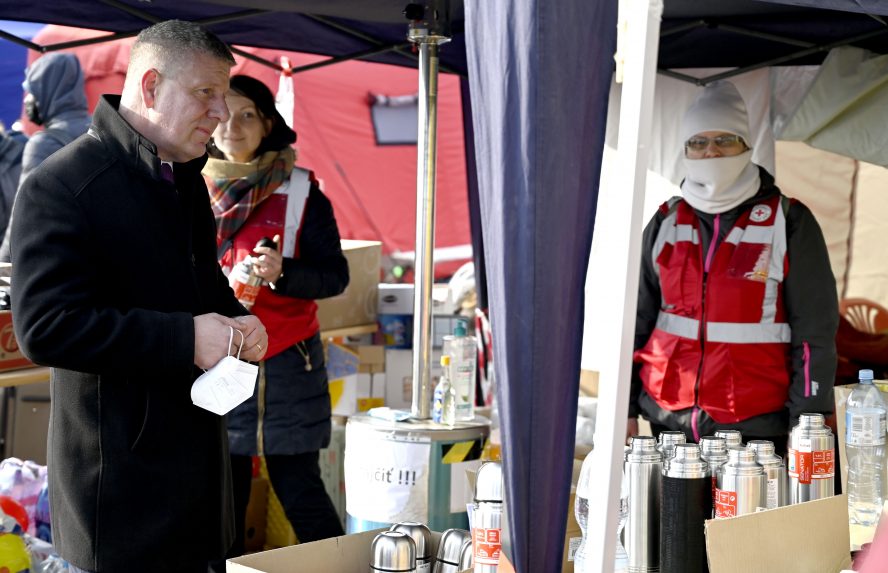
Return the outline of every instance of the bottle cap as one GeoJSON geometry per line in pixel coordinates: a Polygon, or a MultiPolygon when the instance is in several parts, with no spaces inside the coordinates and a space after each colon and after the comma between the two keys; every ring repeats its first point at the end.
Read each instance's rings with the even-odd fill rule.
{"type": "Polygon", "coordinates": [[[265,247],[271,248],[276,250],[277,248],[276,244],[271,238],[267,237],[263,237],[263,238],[259,240],[254,248],[265,247]]]}
{"type": "Polygon", "coordinates": [[[463,320],[457,320],[453,332],[454,336],[461,337],[466,336],[467,331],[465,323],[463,320]]]}
{"type": "Polygon", "coordinates": [[[450,355],[446,354],[445,354],[441,356],[440,363],[443,366],[449,366],[451,360],[450,355]]]}
{"type": "Polygon", "coordinates": [[[866,381],[870,382],[874,380],[874,372],[870,369],[860,369],[859,372],[859,380],[862,382],[866,381]]]}

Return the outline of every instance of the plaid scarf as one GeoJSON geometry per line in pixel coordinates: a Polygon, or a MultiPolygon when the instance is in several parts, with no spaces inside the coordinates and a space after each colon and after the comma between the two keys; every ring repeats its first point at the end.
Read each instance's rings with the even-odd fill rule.
{"type": "Polygon", "coordinates": [[[221,159],[209,158],[202,172],[207,184],[212,208],[215,216],[217,228],[217,244],[221,244],[237,233],[249,217],[253,210],[275,191],[290,177],[295,161],[295,152],[291,147],[278,151],[269,151],[247,163],[239,163],[221,159]]]}

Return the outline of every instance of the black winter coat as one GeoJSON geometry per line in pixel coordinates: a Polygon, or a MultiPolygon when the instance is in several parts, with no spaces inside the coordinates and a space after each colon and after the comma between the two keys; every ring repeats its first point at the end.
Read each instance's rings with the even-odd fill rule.
{"type": "Polygon", "coordinates": [[[23,352],[36,363],[51,366],[51,409],[48,462],[54,545],[62,557],[80,568],[97,572],[177,571],[223,556],[233,540],[232,498],[224,418],[192,405],[189,387],[200,372],[194,365],[193,316],[214,311],[229,316],[247,314],[234,297],[216,261],[215,228],[201,171],[205,158],[174,166],[177,185],[162,181],[156,147],[133,130],[117,112],[119,98],[106,97],[99,103],[90,132],[45,161],[29,178],[17,197],[13,227],[13,310],[15,330],[23,352]]]}

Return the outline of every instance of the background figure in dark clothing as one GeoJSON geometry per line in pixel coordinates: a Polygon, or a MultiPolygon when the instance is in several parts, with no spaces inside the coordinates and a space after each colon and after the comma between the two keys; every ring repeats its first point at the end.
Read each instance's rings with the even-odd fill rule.
{"type": "Polygon", "coordinates": [[[342,526],[319,474],[318,451],[329,444],[331,429],[331,405],[315,300],[340,294],[348,285],[349,275],[331,203],[320,190],[312,173],[294,166],[295,153],[291,146],[297,138],[276,109],[272,93],[263,83],[249,76],[233,75],[227,101],[232,117],[217,128],[210,146],[211,157],[203,171],[216,217],[220,262],[232,282],[238,278],[237,263],[255,251],[259,258],[254,271],[266,281],[251,310],[268,327],[270,347],[261,368],[256,393],[227,416],[239,530],[231,556],[242,553],[244,518],[250,490],[252,455],[264,454],[271,484],[300,541],[307,542],[343,534],[342,526]],[[262,237],[273,238],[278,248],[253,248],[262,237]]]}
{"type": "Polygon", "coordinates": [[[18,187],[22,164],[22,157],[27,137],[20,132],[8,132],[0,129],[0,236],[5,235],[7,226],[11,215],[14,200],[18,187]]]}
{"type": "MultiPolygon", "coordinates": [[[[39,58],[29,66],[23,86],[25,91],[24,110],[29,120],[42,128],[31,137],[25,146],[22,158],[19,188],[32,171],[51,155],[86,132],[90,124],[83,72],[76,56],[64,53],[50,53],[39,58]]],[[[10,240],[8,231],[5,227],[3,243],[0,247],[0,262],[10,262],[10,240]]]]}

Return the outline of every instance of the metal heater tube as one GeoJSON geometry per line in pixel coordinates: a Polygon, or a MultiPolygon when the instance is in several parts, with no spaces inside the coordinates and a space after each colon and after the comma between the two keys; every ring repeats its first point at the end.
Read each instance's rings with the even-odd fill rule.
{"type": "Polygon", "coordinates": [[[412,372],[413,380],[412,417],[419,419],[429,419],[431,408],[431,342],[432,320],[431,296],[433,283],[436,163],[438,47],[434,39],[419,43],[418,147],[417,172],[416,243],[414,273],[414,306],[412,372]]]}

